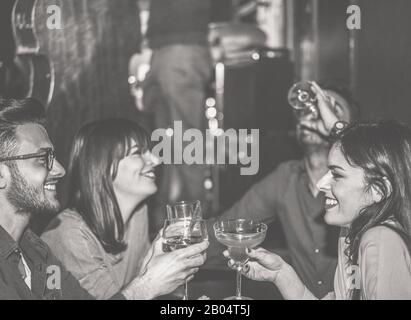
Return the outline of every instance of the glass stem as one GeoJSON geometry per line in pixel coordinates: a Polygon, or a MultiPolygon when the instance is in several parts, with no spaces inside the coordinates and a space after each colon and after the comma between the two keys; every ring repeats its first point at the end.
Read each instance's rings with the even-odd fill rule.
{"type": "Polygon", "coordinates": [[[184,295],[182,300],[188,300],[188,289],[187,280],[184,285],[184,295]]]}
{"type": "Polygon", "coordinates": [[[238,267],[240,268],[237,268],[237,279],[236,294],[236,298],[240,300],[241,300],[242,296],[241,291],[241,284],[242,286],[241,281],[242,280],[241,277],[242,276],[241,273],[242,267],[238,267]]]}

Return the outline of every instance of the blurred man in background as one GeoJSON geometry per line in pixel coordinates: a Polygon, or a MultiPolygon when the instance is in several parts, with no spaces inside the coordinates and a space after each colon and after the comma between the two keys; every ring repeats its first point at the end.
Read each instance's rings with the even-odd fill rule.
{"type": "MultiPolygon", "coordinates": [[[[151,67],[144,84],[144,105],[147,110],[154,112],[155,128],[174,128],[174,121],[182,121],[183,130],[194,128],[203,130],[203,119],[206,90],[211,77],[212,65],[208,43],[208,26],[210,18],[210,0],[151,0],[147,39],[152,52],[151,67]]],[[[178,200],[202,200],[204,195],[204,165],[186,165],[182,164],[163,166],[154,219],[154,226],[157,230],[161,225],[164,217],[166,203],[174,202],[178,200]]],[[[181,154],[181,150],[174,150],[174,153],[181,154]]]]}

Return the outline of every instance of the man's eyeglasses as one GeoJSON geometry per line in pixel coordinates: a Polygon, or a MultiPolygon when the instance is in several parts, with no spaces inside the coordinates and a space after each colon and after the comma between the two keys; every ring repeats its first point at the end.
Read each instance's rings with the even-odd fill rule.
{"type": "Polygon", "coordinates": [[[55,156],[54,151],[52,148],[48,148],[44,151],[39,153],[29,154],[4,158],[0,158],[0,162],[11,161],[20,160],[24,160],[38,158],[43,158],[46,164],[47,170],[51,171],[53,167],[55,156]]]}

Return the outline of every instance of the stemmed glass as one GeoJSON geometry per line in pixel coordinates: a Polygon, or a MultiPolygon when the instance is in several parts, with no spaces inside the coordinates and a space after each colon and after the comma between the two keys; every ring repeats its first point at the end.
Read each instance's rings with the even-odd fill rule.
{"type": "Polygon", "coordinates": [[[308,81],[304,81],[294,84],[288,93],[288,101],[291,107],[295,110],[300,114],[304,115],[310,113],[315,117],[313,118],[318,118],[319,114],[317,107],[317,103],[318,103],[316,95],[311,88],[312,83],[308,81]]]}
{"type": "MultiPolygon", "coordinates": [[[[194,244],[199,243],[203,241],[208,240],[208,234],[206,224],[204,220],[200,219],[189,218],[187,219],[169,219],[165,220],[163,232],[163,252],[169,252],[187,247],[194,244]]],[[[184,287],[184,294],[182,300],[188,300],[188,291],[187,280],[184,287]]]]}
{"type": "Polygon", "coordinates": [[[244,266],[248,261],[248,256],[246,252],[246,248],[254,248],[263,242],[266,236],[267,226],[266,224],[251,220],[238,219],[238,220],[219,221],[214,224],[214,228],[216,239],[221,243],[227,246],[230,257],[234,262],[234,266],[237,271],[237,278],[236,295],[223,299],[226,300],[251,300],[253,299],[241,295],[241,272],[244,266]]]}

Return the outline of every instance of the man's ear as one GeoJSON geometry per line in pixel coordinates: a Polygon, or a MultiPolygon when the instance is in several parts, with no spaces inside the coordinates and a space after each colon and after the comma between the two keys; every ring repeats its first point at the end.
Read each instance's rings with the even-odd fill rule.
{"type": "Polygon", "coordinates": [[[11,174],[10,173],[10,168],[4,164],[2,163],[0,163],[0,189],[4,189],[7,187],[8,183],[8,181],[10,181],[11,174]]]}
{"type": "MultiPolygon", "coordinates": [[[[375,185],[371,186],[371,192],[372,198],[375,203],[378,203],[383,199],[384,195],[381,189],[375,185]]],[[[385,188],[387,191],[386,198],[387,198],[391,195],[392,191],[392,185],[390,181],[389,181],[387,177],[383,177],[383,181],[385,188]]]]}

